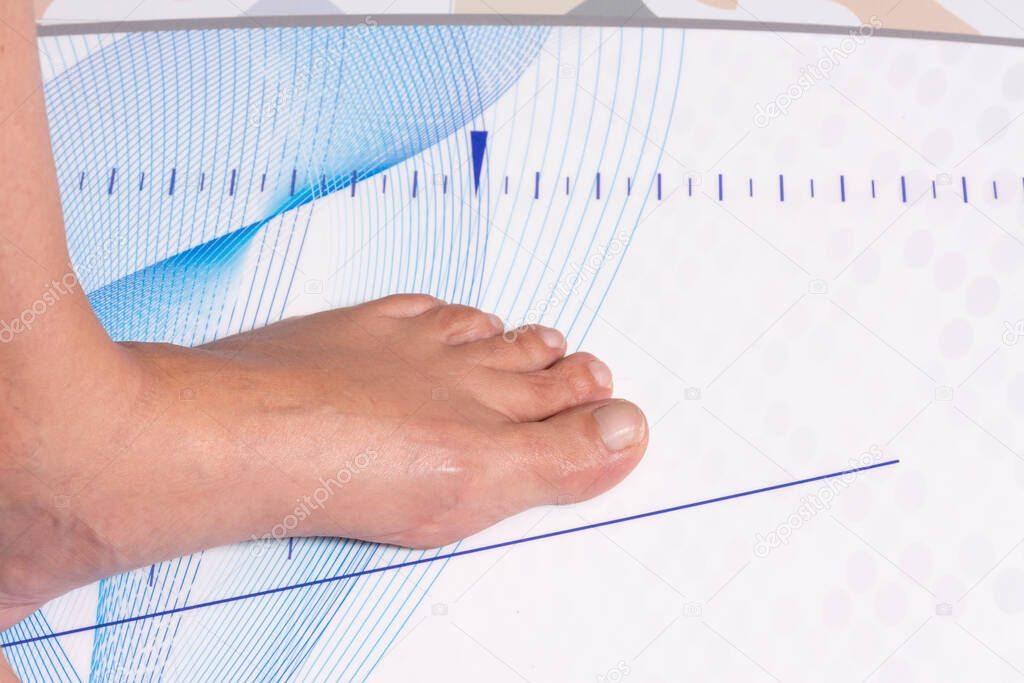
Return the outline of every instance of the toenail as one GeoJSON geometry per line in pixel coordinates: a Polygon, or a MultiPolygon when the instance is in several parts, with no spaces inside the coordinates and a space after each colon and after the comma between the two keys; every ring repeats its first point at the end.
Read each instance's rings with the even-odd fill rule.
{"type": "Polygon", "coordinates": [[[538,329],[538,334],[546,346],[553,349],[559,349],[563,348],[565,341],[563,335],[556,330],[550,328],[542,327],[538,329]]]}
{"type": "Polygon", "coordinates": [[[645,430],[645,421],[638,408],[629,402],[617,401],[601,407],[594,411],[593,416],[599,428],[602,440],[610,451],[619,451],[638,444],[642,440],[645,430]]]}
{"type": "Polygon", "coordinates": [[[603,388],[612,388],[613,378],[611,372],[607,365],[600,361],[594,360],[589,363],[589,369],[597,385],[603,388]]]}
{"type": "Polygon", "coordinates": [[[488,314],[488,318],[492,324],[496,329],[504,331],[504,323],[500,317],[496,315],[492,314],[488,314]]]}

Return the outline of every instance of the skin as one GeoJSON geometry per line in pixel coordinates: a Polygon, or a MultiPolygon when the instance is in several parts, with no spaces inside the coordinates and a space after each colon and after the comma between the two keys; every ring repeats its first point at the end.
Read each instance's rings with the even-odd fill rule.
{"type": "MultiPolygon", "coordinates": [[[[74,280],[67,249],[41,87],[33,21],[39,2],[7,0],[0,5],[0,218],[0,322],[11,323],[46,301],[30,328],[0,338],[0,630],[10,627],[56,596],[106,576],[214,546],[268,536],[339,536],[419,548],[447,545],[531,506],[576,502],[609,490],[633,469],[647,447],[648,429],[643,413],[632,403],[613,399],[610,369],[588,353],[565,355],[565,339],[554,329],[534,327],[505,334],[497,317],[421,295],[403,295],[281,323],[194,349],[156,344],[114,344],[106,334],[74,280]],[[295,525],[291,516],[302,506],[308,513],[295,525]]],[[[14,678],[0,658],[0,681],[14,678]]]]}

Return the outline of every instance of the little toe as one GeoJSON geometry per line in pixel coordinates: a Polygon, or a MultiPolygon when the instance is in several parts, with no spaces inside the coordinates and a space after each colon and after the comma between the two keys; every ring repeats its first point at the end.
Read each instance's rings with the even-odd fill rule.
{"type": "Polygon", "coordinates": [[[440,307],[430,311],[422,317],[425,324],[431,326],[442,340],[449,345],[460,345],[497,337],[504,331],[504,325],[499,317],[468,306],[452,304],[440,307]]]}
{"type": "Polygon", "coordinates": [[[393,318],[409,318],[418,316],[446,305],[445,302],[432,296],[424,294],[396,294],[362,304],[357,308],[376,315],[393,318]]]}
{"type": "Polygon", "coordinates": [[[491,372],[483,381],[479,391],[486,393],[482,400],[511,419],[520,422],[543,420],[576,406],[610,398],[612,393],[612,376],[608,366],[589,353],[576,353],[560,360],[547,369],[527,373],[491,372]]]}
{"type": "Polygon", "coordinates": [[[555,329],[537,325],[510,330],[501,335],[475,343],[470,350],[480,364],[490,368],[512,372],[531,372],[546,369],[565,355],[566,341],[563,335],[555,329]]]}

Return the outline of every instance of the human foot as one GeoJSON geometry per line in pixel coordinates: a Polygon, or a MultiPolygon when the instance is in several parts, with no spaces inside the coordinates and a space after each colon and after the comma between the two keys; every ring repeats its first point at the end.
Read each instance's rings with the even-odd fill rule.
{"type": "Polygon", "coordinates": [[[642,413],[632,404],[613,400],[609,368],[587,353],[565,356],[565,339],[551,328],[535,327],[504,334],[499,319],[468,307],[446,305],[428,296],[395,296],[359,306],[286,321],[196,349],[144,344],[124,345],[92,390],[72,401],[65,421],[43,418],[20,428],[35,447],[32,458],[4,456],[0,495],[0,626],[63,592],[107,575],[213,546],[255,538],[297,536],[339,536],[414,547],[441,547],[531,506],[577,501],[599,494],[619,482],[637,463],[646,446],[647,428],[642,413]],[[69,436],[69,432],[95,434],[90,440],[69,436]]]}

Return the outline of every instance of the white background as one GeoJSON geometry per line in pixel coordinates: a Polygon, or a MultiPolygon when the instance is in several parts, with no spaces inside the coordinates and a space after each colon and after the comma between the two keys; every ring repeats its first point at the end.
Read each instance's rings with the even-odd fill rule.
{"type": "MultiPolygon", "coordinates": [[[[470,546],[553,530],[841,469],[870,452],[903,460],[900,466],[859,476],[826,507],[796,525],[790,517],[829,486],[810,486],[455,560],[447,567],[372,680],[649,681],[708,680],[854,681],[1013,680],[1024,678],[1024,462],[1024,342],[1009,344],[1003,333],[1024,319],[1024,207],[1020,150],[1024,148],[1024,53],[1010,49],[871,39],[841,60],[830,78],[816,81],[764,129],[754,125],[755,108],[785,94],[828,45],[839,49],[842,38],[718,32],[689,32],[683,90],[663,169],[675,191],[690,177],[700,180],[695,198],[680,191],[651,209],[585,347],[612,362],[619,394],[641,402],[653,425],[651,453],[625,485],[597,501],[571,508],[532,511],[467,542],[470,546]],[[730,178],[757,177],[758,196],[717,201],[711,185],[720,171],[730,178]],[[758,537],[788,527],[789,541],[760,557],[758,537]],[[784,206],[767,189],[781,171],[793,182],[784,206]],[[894,182],[903,173],[911,180],[911,204],[900,202],[894,182]],[[972,178],[972,203],[964,206],[958,190],[960,175],[972,178]],[[840,173],[851,179],[850,200],[841,204],[836,185],[840,173]],[[812,202],[798,182],[816,177],[819,197],[812,202]],[[879,179],[879,199],[868,201],[866,179],[879,179]],[[938,178],[940,199],[920,195],[938,178]],[[1000,182],[998,202],[989,193],[991,180],[1000,182]]],[[[144,2],[133,19],[168,13],[144,2]]],[[[173,12],[196,15],[200,3],[179,2],[173,12]]],[[[203,14],[234,13],[202,2],[203,14]]],[[[65,1],[53,13],[73,12],[65,1]]]]}
{"type": "Polygon", "coordinates": [[[789,517],[827,486],[791,490],[452,561],[376,674],[377,681],[444,676],[463,680],[710,680],[855,681],[1016,680],[1024,677],[1024,500],[1024,344],[1007,345],[1003,332],[1024,318],[1024,206],[1018,149],[1024,148],[1024,54],[1004,49],[872,39],[856,49],[830,78],[816,83],[765,129],[753,125],[755,107],[784,92],[837,39],[690,32],[682,99],[664,165],[703,179],[697,198],[679,191],[645,218],[630,256],[585,347],[613,361],[619,394],[640,400],[654,424],[651,453],[625,485],[599,500],[570,509],[534,511],[467,543],[473,545],[572,526],[834,470],[874,450],[903,464],[856,478],[829,506],[796,525],[789,517]],[[719,204],[711,183],[718,172],[757,177],[761,188],[783,171],[791,178],[818,177],[818,199],[794,185],[784,206],[764,193],[719,204]],[[761,558],[756,550],[758,535],[789,526],[790,541],[761,558]],[[902,205],[895,182],[902,173],[911,180],[911,203],[902,205]],[[838,174],[855,179],[846,205],[838,201],[838,174]],[[972,178],[972,204],[962,204],[959,176],[972,178]],[[931,199],[930,178],[955,177],[931,199]],[[868,200],[867,177],[879,178],[879,200],[868,200]],[[1003,190],[997,202],[989,190],[994,178],[1003,190]]]}

